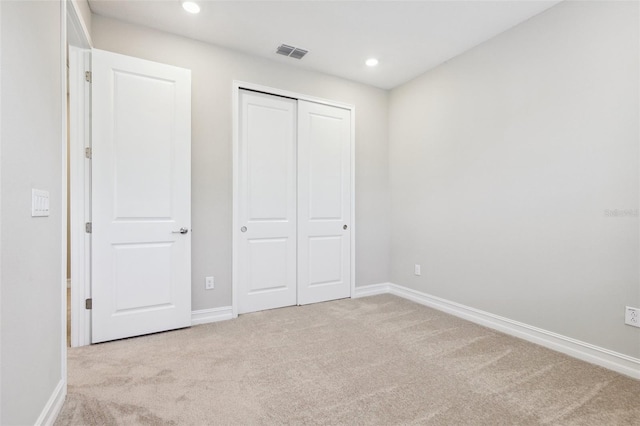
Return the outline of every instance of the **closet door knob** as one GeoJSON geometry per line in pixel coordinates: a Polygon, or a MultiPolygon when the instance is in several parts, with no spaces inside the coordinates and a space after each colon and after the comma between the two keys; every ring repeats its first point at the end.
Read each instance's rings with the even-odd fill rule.
{"type": "Polygon", "coordinates": [[[244,232],[243,233],[247,231],[247,227],[246,226],[242,226],[240,230],[242,231],[240,232],[244,232]]]}
{"type": "Polygon", "coordinates": [[[343,230],[347,230],[348,228],[349,227],[345,224],[344,226],[343,224],[343,230]]]}

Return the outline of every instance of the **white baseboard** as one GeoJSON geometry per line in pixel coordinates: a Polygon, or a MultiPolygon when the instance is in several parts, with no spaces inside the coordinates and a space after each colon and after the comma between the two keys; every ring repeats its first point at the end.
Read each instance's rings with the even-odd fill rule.
{"type": "Polygon", "coordinates": [[[421,292],[391,283],[382,283],[368,286],[356,287],[355,297],[364,297],[387,293],[395,295],[499,331],[537,344],[587,362],[595,364],[640,380],[640,359],[636,358],[556,333],[513,320],[421,292]]]}
{"type": "Polygon", "coordinates": [[[62,408],[66,394],[66,388],[64,379],[61,379],[57,385],[47,403],[35,423],[36,426],[52,426],[55,422],[62,408]]]}
{"type": "Polygon", "coordinates": [[[355,287],[355,293],[353,297],[354,298],[366,297],[381,294],[391,293],[390,287],[394,284],[388,283],[378,283],[380,284],[366,285],[368,286],[355,287]]]}
{"type": "Polygon", "coordinates": [[[223,307],[192,311],[192,325],[197,325],[221,321],[228,320],[233,318],[231,306],[223,307]]]}

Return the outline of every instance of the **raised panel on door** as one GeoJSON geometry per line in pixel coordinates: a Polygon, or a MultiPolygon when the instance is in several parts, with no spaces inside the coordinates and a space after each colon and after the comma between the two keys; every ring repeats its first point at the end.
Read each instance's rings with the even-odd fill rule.
{"type": "Polygon", "coordinates": [[[92,109],[92,297],[92,343],[191,326],[190,145],[191,141],[190,92],[190,71],[179,68],[94,49],[92,53],[93,90],[92,109]],[[185,227],[186,233],[176,232],[185,227]]]}
{"type": "Polygon", "coordinates": [[[351,118],[350,110],[299,100],[298,107],[298,272],[299,305],[349,297],[351,292],[351,232],[350,228],[351,206],[351,118]]]}
{"type": "Polygon", "coordinates": [[[242,90],[240,94],[239,129],[239,180],[238,184],[239,210],[238,225],[243,230],[236,230],[238,238],[238,313],[244,313],[287,306],[296,304],[296,163],[296,104],[294,100],[242,90]]]}

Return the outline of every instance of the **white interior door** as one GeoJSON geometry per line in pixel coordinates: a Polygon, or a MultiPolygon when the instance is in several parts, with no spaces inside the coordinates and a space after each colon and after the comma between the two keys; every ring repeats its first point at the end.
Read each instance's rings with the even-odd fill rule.
{"type": "Polygon", "coordinates": [[[238,258],[238,313],[246,313],[296,304],[296,100],[242,90],[240,94],[239,129],[238,214],[236,235],[238,258]]]}
{"type": "Polygon", "coordinates": [[[299,100],[298,105],[298,304],[306,304],[349,297],[351,292],[351,137],[351,112],[346,109],[299,100]]]}
{"type": "Polygon", "coordinates": [[[92,55],[93,88],[92,105],[92,227],[92,343],[191,326],[191,223],[190,210],[191,78],[188,70],[94,49],[92,55]]]}

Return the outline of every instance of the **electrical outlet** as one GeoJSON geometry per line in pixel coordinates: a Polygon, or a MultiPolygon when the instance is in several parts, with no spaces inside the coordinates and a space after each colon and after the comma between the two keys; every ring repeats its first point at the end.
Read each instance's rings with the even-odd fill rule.
{"type": "Polygon", "coordinates": [[[414,273],[416,276],[420,276],[421,274],[421,265],[417,264],[415,264],[414,269],[414,273]]]}
{"type": "Polygon", "coordinates": [[[208,290],[214,289],[214,277],[212,276],[210,276],[205,278],[205,289],[208,290]]]}
{"type": "Polygon", "coordinates": [[[625,310],[625,324],[637,327],[640,327],[640,309],[627,306],[625,310]]]}

